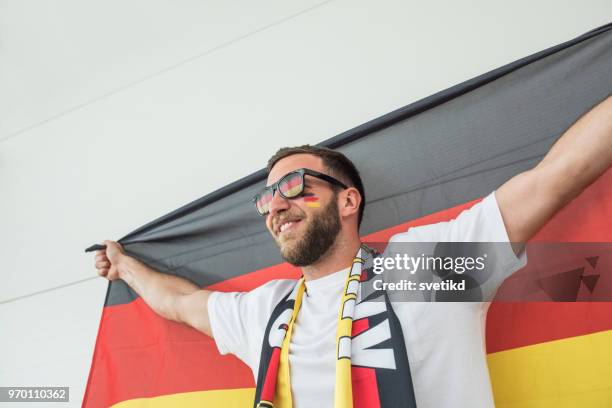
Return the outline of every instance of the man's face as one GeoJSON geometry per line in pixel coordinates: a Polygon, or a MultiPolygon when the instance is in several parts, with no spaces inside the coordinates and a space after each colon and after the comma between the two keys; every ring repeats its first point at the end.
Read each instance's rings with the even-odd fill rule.
{"type": "MultiPolygon", "coordinates": [[[[270,206],[270,211],[266,219],[266,225],[280,249],[281,255],[286,261],[296,266],[304,266],[312,264],[321,258],[332,246],[341,228],[337,199],[337,195],[331,185],[325,181],[306,175],[304,193],[299,197],[292,199],[285,199],[276,191],[270,206]]],[[[306,154],[297,154],[285,158],[277,162],[268,176],[267,185],[273,184],[287,173],[300,168],[307,168],[328,174],[320,158],[306,154]]]]}

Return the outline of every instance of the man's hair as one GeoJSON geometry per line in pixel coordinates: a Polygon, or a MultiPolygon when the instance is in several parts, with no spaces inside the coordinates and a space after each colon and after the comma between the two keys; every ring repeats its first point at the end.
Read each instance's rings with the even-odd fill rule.
{"type": "Polygon", "coordinates": [[[343,154],[335,150],[323,147],[307,145],[293,147],[284,147],[279,149],[269,160],[267,166],[268,175],[277,162],[286,157],[298,154],[307,154],[320,157],[330,176],[335,177],[342,181],[349,186],[355,187],[359,192],[361,196],[361,202],[359,207],[358,220],[358,225],[360,227],[366,202],[364,187],[359,172],[354,164],[343,154]]]}

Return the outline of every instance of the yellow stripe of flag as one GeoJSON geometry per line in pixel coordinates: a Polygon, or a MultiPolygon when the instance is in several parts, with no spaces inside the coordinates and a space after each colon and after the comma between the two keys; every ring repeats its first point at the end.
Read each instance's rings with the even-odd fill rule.
{"type": "Polygon", "coordinates": [[[595,408],[612,407],[612,330],[543,343],[500,352],[489,354],[488,361],[492,384],[497,408],[595,408]]]}

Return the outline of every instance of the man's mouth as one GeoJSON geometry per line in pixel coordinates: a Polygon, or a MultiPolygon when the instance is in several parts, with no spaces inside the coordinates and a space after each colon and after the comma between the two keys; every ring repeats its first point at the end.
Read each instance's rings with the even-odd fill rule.
{"type": "Polygon", "coordinates": [[[294,229],[301,220],[290,220],[280,223],[278,228],[277,229],[277,235],[281,235],[283,233],[291,230],[294,229]]]}

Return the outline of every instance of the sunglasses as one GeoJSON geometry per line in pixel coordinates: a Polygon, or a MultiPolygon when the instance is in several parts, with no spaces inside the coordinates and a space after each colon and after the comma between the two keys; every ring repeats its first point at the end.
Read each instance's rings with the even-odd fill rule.
{"type": "Polygon", "coordinates": [[[275,183],[262,189],[259,193],[254,196],[251,201],[255,203],[256,209],[259,215],[264,216],[269,213],[269,206],[273,199],[275,191],[279,192],[280,196],[286,199],[291,199],[299,197],[303,193],[305,185],[304,176],[307,175],[323,180],[331,184],[339,186],[344,189],[349,188],[344,183],[328,175],[310,169],[302,168],[291,172],[283,176],[275,183]]]}

